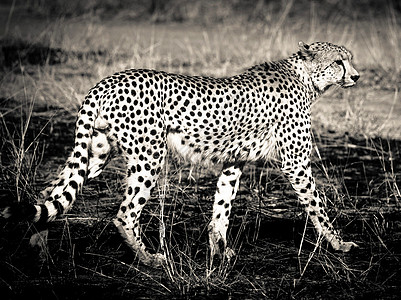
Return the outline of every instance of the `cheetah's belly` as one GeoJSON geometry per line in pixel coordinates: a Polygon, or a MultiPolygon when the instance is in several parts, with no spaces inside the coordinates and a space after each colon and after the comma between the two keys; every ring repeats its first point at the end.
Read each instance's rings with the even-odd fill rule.
{"type": "Polygon", "coordinates": [[[218,138],[214,137],[210,139],[204,136],[198,137],[194,137],[183,132],[171,132],[167,134],[167,142],[168,148],[172,150],[186,160],[192,163],[209,163],[209,161],[216,162],[250,161],[265,160],[271,160],[277,158],[277,139],[275,133],[278,127],[273,125],[270,129],[260,133],[255,133],[249,136],[245,136],[228,131],[225,135],[220,134],[218,138]]]}

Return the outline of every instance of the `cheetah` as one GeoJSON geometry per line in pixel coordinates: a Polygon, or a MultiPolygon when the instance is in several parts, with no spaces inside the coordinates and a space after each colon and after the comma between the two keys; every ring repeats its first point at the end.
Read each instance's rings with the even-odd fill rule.
{"type": "Polygon", "coordinates": [[[75,201],[86,180],[98,176],[109,161],[118,153],[122,153],[126,160],[126,191],[114,223],[125,240],[143,264],[159,266],[166,258],[162,253],[150,254],[142,241],[139,221],[142,210],[149,198],[165,162],[168,148],[192,163],[204,161],[223,165],[217,184],[211,220],[208,228],[211,260],[216,255],[230,256],[234,253],[227,245],[226,235],[233,200],[238,190],[240,177],[245,163],[257,161],[278,160],[282,171],[290,182],[318,234],[324,236],[334,250],[346,252],[358,245],[343,240],[330,222],[312,176],[310,157],[312,149],[311,130],[311,103],[333,84],[344,88],[354,86],[360,77],[352,64],[352,54],[344,47],[325,42],[306,43],[300,42],[298,51],[286,59],[259,64],[236,76],[225,78],[177,75],[154,70],[132,69],[117,73],[102,80],[89,91],[78,113],[75,130],[75,142],[73,150],[60,174],[43,192],[45,201],[36,204],[16,203],[2,211],[5,218],[13,216],[37,223],[46,223],[67,212],[75,201]]]}

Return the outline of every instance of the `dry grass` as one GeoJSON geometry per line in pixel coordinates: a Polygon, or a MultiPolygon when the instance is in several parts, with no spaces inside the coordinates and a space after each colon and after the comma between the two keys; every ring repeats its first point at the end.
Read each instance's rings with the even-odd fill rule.
{"type": "MultiPolygon", "coordinates": [[[[314,169],[322,195],[332,209],[330,213],[364,246],[361,254],[341,255],[331,253],[305,221],[287,184],[281,175],[264,166],[251,166],[245,171],[230,235],[231,244],[239,255],[230,263],[224,262],[212,268],[207,265],[207,226],[213,193],[213,173],[171,161],[154,194],[158,200],[151,203],[143,229],[149,233],[148,243],[152,249],[158,250],[160,219],[165,225],[164,251],[168,253],[168,263],[162,272],[131,264],[133,257],[121,257],[126,250],[114,236],[110,222],[118,205],[118,197],[124,189],[124,168],[121,162],[114,163],[85,189],[74,210],[57,224],[55,231],[61,233],[43,267],[63,278],[102,280],[106,288],[110,282],[133,289],[133,283],[158,295],[205,296],[229,296],[243,290],[241,296],[289,298],[310,297],[316,294],[327,295],[327,288],[334,283],[344,287],[343,294],[355,295],[366,289],[379,296],[380,286],[394,286],[393,278],[399,277],[391,266],[399,264],[398,253],[390,234],[397,240],[399,223],[391,219],[395,208],[400,206],[399,174],[400,145],[392,140],[401,138],[400,68],[399,13],[389,1],[381,15],[368,7],[366,11],[356,11],[350,2],[338,12],[326,12],[315,2],[307,3],[307,9],[300,10],[297,1],[285,1],[280,5],[259,2],[237,18],[226,16],[226,9],[211,2],[187,4],[178,13],[170,8],[156,7],[152,15],[153,20],[181,18],[185,24],[167,23],[127,22],[132,16],[128,10],[121,10],[113,20],[101,20],[95,11],[99,1],[89,1],[84,8],[81,1],[73,2],[62,16],[47,24],[33,20],[18,22],[21,12],[18,7],[8,12],[7,43],[24,40],[33,48],[39,43],[53,49],[61,48],[62,64],[51,64],[50,53],[42,65],[29,64],[21,54],[11,67],[2,69],[0,80],[2,154],[0,163],[1,189],[19,200],[35,199],[40,188],[55,175],[57,159],[48,153],[49,144],[59,141],[48,137],[66,129],[69,139],[73,131],[59,125],[71,127],[78,107],[87,91],[103,77],[127,68],[155,68],[173,72],[218,76],[232,75],[256,63],[285,57],[294,52],[298,41],[328,40],[345,46],[353,51],[357,68],[361,74],[360,85],[350,90],[331,89],[313,108],[315,139],[319,147],[314,156],[314,169]],[[211,15],[199,21],[194,16],[205,10],[205,4],[216,8],[211,15]],[[280,226],[287,229],[277,234],[271,227],[280,226]],[[166,206],[160,215],[159,200],[166,206]],[[384,274],[380,269],[388,265],[390,271],[384,274]],[[349,183],[353,176],[357,178],[354,186],[349,183]],[[289,199],[284,205],[281,199],[289,199]],[[43,120],[40,126],[34,123],[43,120]]],[[[17,258],[0,247],[9,277],[0,275],[0,279],[12,287],[16,280],[30,277],[22,271],[17,258]]],[[[36,13],[47,15],[55,8],[40,5],[48,2],[37,1],[36,13]]],[[[235,14],[241,9],[234,5],[227,10],[235,14]]],[[[173,4],[182,6],[183,2],[176,0],[173,4]]],[[[58,152],[66,152],[67,145],[58,152]]]]}
{"type": "Polygon", "coordinates": [[[62,18],[44,27],[40,23],[36,26],[20,23],[20,32],[9,30],[10,37],[63,49],[68,59],[66,64],[50,66],[46,65],[41,68],[15,64],[15,69],[2,74],[0,85],[3,99],[24,101],[24,91],[36,96],[36,105],[58,106],[73,114],[90,87],[100,79],[117,71],[129,68],[155,68],[173,72],[218,76],[226,76],[235,74],[254,64],[287,56],[295,51],[299,40],[308,41],[329,40],[337,44],[343,44],[353,51],[357,68],[361,74],[360,85],[351,91],[334,91],[323,98],[322,104],[318,103],[314,114],[317,121],[314,128],[334,129],[344,131],[352,130],[356,134],[383,136],[399,138],[400,126],[398,114],[401,110],[398,89],[400,85],[400,51],[399,26],[394,8],[388,4],[383,15],[375,18],[373,10],[352,18],[334,13],[324,20],[320,16],[320,7],[310,3],[309,12],[310,18],[306,19],[288,16],[298,11],[292,0],[280,8],[272,9],[266,18],[269,22],[245,22],[241,19],[236,24],[226,21],[216,26],[205,27],[194,24],[183,26],[179,24],[131,24],[124,21],[111,21],[101,22],[94,16],[69,20],[62,18]],[[93,55],[81,55],[92,51],[93,55]],[[337,124],[336,128],[330,128],[331,124],[337,124]]]}

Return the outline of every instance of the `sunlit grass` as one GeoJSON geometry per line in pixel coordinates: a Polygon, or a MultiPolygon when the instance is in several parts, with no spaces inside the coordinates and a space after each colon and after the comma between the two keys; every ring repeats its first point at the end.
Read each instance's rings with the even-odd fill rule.
{"type": "MultiPolygon", "coordinates": [[[[68,58],[67,64],[39,67],[19,66],[17,61],[13,71],[4,73],[0,82],[2,98],[20,101],[24,100],[24,89],[36,94],[36,105],[53,105],[66,110],[73,115],[79,106],[85,94],[99,80],[118,71],[130,68],[148,68],[195,75],[203,75],[220,77],[234,75],[257,63],[286,57],[297,50],[297,44],[300,39],[306,42],[321,41],[330,41],[337,44],[343,44],[353,52],[356,67],[361,73],[360,86],[345,94],[341,105],[326,105],[339,91],[326,95],[324,106],[336,110],[329,112],[331,116],[319,115],[320,108],[315,111],[316,119],[326,128],[330,128],[333,116],[345,114],[346,119],[355,122],[351,127],[357,134],[359,130],[364,135],[386,136],[399,135],[399,129],[391,131],[391,127],[400,128],[399,120],[395,117],[400,110],[399,96],[398,92],[400,73],[400,42],[398,34],[400,29],[396,21],[396,13],[392,5],[387,6],[385,17],[373,18],[368,21],[363,17],[352,19],[334,13],[328,20],[320,18],[317,5],[310,4],[309,11],[310,19],[299,19],[289,15],[294,6],[293,0],[289,2],[277,11],[266,17],[270,22],[229,23],[203,27],[196,25],[185,26],[170,24],[166,25],[150,24],[102,23],[95,16],[75,21],[63,18],[56,21],[54,26],[49,26],[27,39],[34,43],[38,42],[51,47],[60,47],[68,58]],[[372,86],[366,77],[372,77],[367,71],[373,68],[382,80],[376,83],[386,87],[390,92],[384,96],[388,103],[379,111],[363,113],[364,109],[375,109],[377,101],[367,96],[372,86]],[[101,51],[99,55],[84,55],[84,53],[101,51]],[[23,76],[18,70],[22,67],[26,71],[23,76]],[[349,98],[351,94],[355,100],[353,104],[349,98]]],[[[15,38],[28,38],[20,32],[15,38]]],[[[346,131],[346,126],[342,126],[339,130],[346,131]]],[[[335,119],[335,123],[340,124],[339,119],[335,119]]],[[[10,32],[11,40],[14,35],[10,32]]]]}
{"type": "MultiPolygon", "coordinates": [[[[314,166],[322,196],[328,204],[332,216],[347,225],[360,220],[361,228],[353,231],[352,236],[363,236],[361,243],[370,242],[374,245],[363,261],[355,262],[346,257],[331,253],[306,221],[301,244],[286,243],[271,246],[273,250],[263,248],[263,255],[252,268],[247,265],[250,245],[259,252],[258,237],[264,229],[262,219],[304,220],[303,211],[290,200],[283,209],[279,201],[288,198],[290,188],[279,175],[259,166],[250,167],[244,177],[238,202],[247,202],[240,216],[233,220],[236,230],[228,237],[237,255],[233,261],[210,267],[208,263],[207,225],[211,212],[201,210],[197,230],[184,224],[185,217],[180,210],[200,211],[193,207],[211,206],[212,196],[204,191],[215,188],[210,183],[200,182],[198,177],[189,171],[189,166],[178,167],[172,163],[160,180],[154,205],[158,209],[143,227],[145,231],[158,232],[160,220],[166,225],[162,250],[158,245],[159,238],[149,238],[148,242],[154,251],[166,251],[168,260],[162,272],[128,263],[123,259],[97,253],[98,243],[113,232],[109,221],[114,215],[109,211],[92,216],[99,192],[108,196],[106,206],[114,205],[117,210],[120,195],[124,189],[124,165],[120,162],[111,166],[79,200],[84,208],[70,214],[63,221],[63,228],[57,253],[68,256],[68,265],[63,271],[74,276],[82,270],[108,280],[117,280],[129,286],[129,276],[142,276],[154,283],[158,292],[193,296],[199,289],[208,291],[229,291],[242,282],[257,295],[271,295],[271,281],[276,296],[294,292],[309,280],[318,280],[312,275],[323,271],[325,279],[349,283],[371,279],[382,259],[397,259],[393,250],[388,249],[384,241],[389,230],[384,208],[395,209],[401,198],[398,174],[395,165],[399,160],[387,139],[400,138],[401,129],[399,92],[400,62],[399,26],[395,9],[388,3],[385,17],[367,19],[333,14],[327,19],[322,18],[318,6],[312,3],[307,8],[309,18],[297,17],[294,13],[295,1],[287,1],[277,11],[260,1],[252,14],[257,20],[225,20],[219,24],[204,26],[197,24],[171,24],[103,22],[93,14],[83,18],[71,19],[62,17],[31,36],[9,30],[10,39],[27,39],[33,46],[38,43],[62,49],[68,57],[66,64],[50,65],[48,60],[40,66],[15,61],[14,68],[2,70],[0,82],[0,97],[7,108],[1,110],[2,146],[10,152],[7,161],[0,161],[2,183],[12,189],[18,200],[34,199],[38,190],[35,180],[39,175],[51,179],[58,166],[53,166],[53,175],[43,175],[49,170],[41,170],[44,145],[39,143],[41,132],[33,138],[26,138],[34,117],[41,116],[56,121],[71,115],[71,127],[77,110],[89,88],[104,77],[128,68],[151,68],[180,73],[221,77],[236,74],[257,63],[286,57],[297,50],[298,41],[328,41],[338,44],[343,44],[353,52],[357,69],[361,71],[360,85],[349,90],[333,89],[313,106],[313,114],[316,145],[324,147],[333,147],[341,140],[350,152],[357,150],[367,150],[374,161],[379,161],[384,178],[380,186],[384,196],[380,199],[373,199],[375,185],[365,175],[367,190],[364,195],[356,195],[345,186],[345,166],[326,165],[323,154],[315,150],[314,166]],[[100,258],[94,265],[77,262],[74,237],[70,225],[94,224],[101,228],[84,255],[100,258]],[[373,137],[382,137],[384,145],[367,142],[368,147],[349,143],[349,136],[369,140],[373,137]],[[297,254],[297,264],[288,269],[289,275],[280,273],[276,261],[287,263],[297,254]],[[270,264],[278,269],[276,277],[257,273],[262,264],[270,264]],[[15,131],[6,120],[8,115],[20,115],[19,123],[15,131]],[[369,69],[374,69],[383,80],[372,83],[371,78],[365,79],[369,69]],[[326,135],[328,130],[338,135],[329,146],[319,136],[326,135]],[[365,200],[381,202],[378,212],[360,203],[365,200]],[[45,107],[51,112],[39,114],[35,109],[45,107]],[[159,200],[167,207],[160,214],[159,200]],[[283,186],[273,190],[273,196],[269,193],[272,185],[283,186]],[[85,198],[96,199],[92,203],[85,198]],[[110,272],[109,264],[115,266],[110,272]]],[[[130,250],[116,246],[116,252],[130,250]]]]}

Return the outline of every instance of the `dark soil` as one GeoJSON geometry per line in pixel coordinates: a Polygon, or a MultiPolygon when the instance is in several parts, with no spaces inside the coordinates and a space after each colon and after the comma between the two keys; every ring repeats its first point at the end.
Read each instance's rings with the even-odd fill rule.
{"type": "MultiPolygon", "coordinates": [[[[9,69],[16,66],[25,65],[54,65],[67,63],[70,58],[77,60],[91,61],[97,63],[101,62],[110,64],[112,60],[110,54],[105,50],[96,50],[84,52],[74,51],[67,51],[61,48],[52,47],[48,45],[40,43],[32,43],[22,40],[10,39],[12,40],[4,39],[0,41],[0,66],[3,66],[9,69]]],[[[113,55],[113,59],[120,59],[124,58],[124,55],[113,55]]]]}
{"type": "MultiPolygon", "coordinates": [[[[245,168],[237,198],[234,202],[228,236],[229,244],[237,254],[231,262],[216,260],[212,271],[208,267],[208,228],[218,171],[181,164],[173,157],[169,158],[169,166],[142,217],[144,240],[151,252],[159,251],[160,199],[165,202],[163,219],[166,227],[166,243],[170,252],[170,268],[155,269],[140,264],[130,249],[126,247],[112,222],[124,193],[124,163],[120,158],[113,161],[100,176],[88,182],[72,209],[67,215],[43,228],[24,222],[8,222],[0,216],[0,299],[9,299],[276,299],[399,299],[401,285],[401,140],[357,137],[332,132],[321,135],[316,131],[314,138],[318,150],[313,153],[313,170],[320,193],[327,204],[329,215],[346,240],[355,242],[360,246],[349,253],[335,253],[325,241],[316,247],[317,236],[311,223],[307,221],[290,185],[273,164],[250,164],[245,168]],[[45,252],[29,246],[31,234],[49,228],[48,242],[45,252]]],[[[295,37],[321,36],[336,40],[352,39],[360,48],[361,78],[357,84],[367,91],[386,91],[395,116],[400,112],[396,101],[400,84],[400,78],[392,39],[399,27],[396,23],[400,10],[400,1],[390,1],[385,5],[378,1],[349,2],[345,7],[343,1],[276,1],[224,1],[216,5],[217,1],[171,1],[152,1],[146,10],[138,10],[137,6],[149,5],[143,1],[110,1],[97,12],[96,2],[72,1],[75,6],[68,5],[61,11],[68,1],[40,1],[24,1],[22,10],[2,9],[2,31],[6,37],[0,41],[0,68],[3,93],[0,98],[0,210],[16,201],[33,202],[62,167],[73,144],[75,117],[47,102],[48,96],[43,92],[41,106],[35,106],[32,114],[23,103],[32,99],[28,84],[18,85],[19,74],[28,75],[35,86],[35,92],[71,77],[66,83],[84,81],[95,74],[99,62],[102,69],[113,62],[132,64],[139,55],[138,66],[145,64],[139,57],[153,57],[156,67],[194,70],[214,68],[215,55],[221,56],[219,64],[235,63],[239,56],[247,55],[250,43],[263,46],[263,35],[277,35],[272,41],[284,45],[287,38],[286,29],[295,37]],[[82,49],[78,52],[53,46],[55,40],[65,41],[63,36],[48,38],[41,36],[47,29],[47,17],[57,14],[79,16],[100,30],[90,33],[86,21],[71,28],[88,34],[78,45],[73,44],[67,49],[82,49]],[[218,28],[225,22],[238,23],[237,16],[245,20],[246,28],[260,27],[261,31],[245,30],[233,35],[218,28]],[[118,21],[121,29],[108,31],[112,22],[105,22],[109,15],[117,16],[119,11],[123,13],[118,21]],[[125,45],[124,36],[142,43],[121,53],[118,45],[125,45]],[[41,88],[42,67],[56,78],[41,88]],[[173,20],[181,22],[166,30],[154,24],[173,20]],[[187,21],[200,24],[210,23],[212,30],[202,25],[194,27],[192,35],[187,21]],[[146,20],[142,26],[133,27],[128,18],[146,20]],[[371,55],[370,50],[379,51],[384,48],[383,55],[371,55]],[[286,18],[285,6],[295,5],[286,18]],[[388,58],[394,58],[394,66],[387,68],[388,58]],[[64,66],[66,71],[58,72],[54,68],[64,66]],[[90,21],[98,15],[100,22],[90,21]]],[[[372,108],[379,110],[386,102],[377,100],[372,108]]],[[[275,57],[273,44],[265,49],[275,57]]]]}
{"type": "MultiPolygon", "coordinates": [[[[125,246],[111,222],[118,208],[123,192],[123,164],[118,161],[105,170],[101,176],[89,182],[68,216],[50,225],[48,253],[44,256],[28,246],[30,235],[37,229],[25,223],[16,224],[0,219],[0,287],[2,298],[85,299],[90,298],[111,299],[210,299],[233,298],[245,299],[276,298],[313,298],[338,299],[358,298],[395,299],[401,284],[401,225],[400,196],[397,192],[401,174],[401,141],[376,139],[358,139],[334,135],[315,137],[322,159],[315,153],[313,166],[319,189],[329,200],[329,213],[336,221],[336,226],[342,229],[345,239],[355,241],[361,247],[347,254],[334,253],[325,243],[313,255],[315,236],[311,223],[306,229],[305,241],[302,239],[306,219],[289,185],[280,173],[270,166],[256,165],[248,166],[243,177],[239,194],[235,202],[231,221],[230,242],[238,254],[226,269],[227,278],[212,274],[209,279],[205,279],[207,253],[207,225],[210,215],[216,178],[208,171],[195,169],[193,180],[188,177],[189,166],[182,166],[171,158],[168,177],[169,188],[166,193],[165,219],[167,230],[167,239],[177,270],[176,278],[188,278],[175,283],[169,279],[165,271],[139,265],[130,250],[125,246]],[[303,248],[298,255],[301,242],[303,248]]],[[[32,141],[38,153],[26,152],[26,159],[31,163],[21,176],[22,192],[15,187],[15,158],[12,143],[6,143],[1,146],[0,192],[2,206],[12,203],[20,194],[23,201],[32,201],[53,177],[64,161],[72,144],[74,119],[59,114],[50,119],[39,110],[33,113],[24,143],[28,146],[32,141]]],[[[158,194],[155,190],[155,198],[147,207],[143,220],[147,244],[157,252],[158,245],[158,194]]],[[[18,146],[21,142],[20,125],[24,116],[6,115],[0,133],[18,146]]]]}

